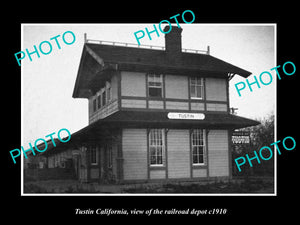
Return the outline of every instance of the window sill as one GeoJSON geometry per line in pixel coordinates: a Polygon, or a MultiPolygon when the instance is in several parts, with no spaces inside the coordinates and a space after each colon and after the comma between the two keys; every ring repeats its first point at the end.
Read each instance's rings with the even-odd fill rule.
{"type": "Polygon", "coordinates": [[[207,165],[203,164],[193,164],[192,167],[194,169],[206,169],[207,167],[207,165]]]}
{"type": "Polygon", "coordinates": [[[151,170],[165,170],[166,168],[166,166],[162,165],[150,165],[149,168],[151,170]]]}
{"type": "Polygon", "coordinates": [[[203,98],[193,97],[189,98],[192,100],[205,100],[203,98]]]}

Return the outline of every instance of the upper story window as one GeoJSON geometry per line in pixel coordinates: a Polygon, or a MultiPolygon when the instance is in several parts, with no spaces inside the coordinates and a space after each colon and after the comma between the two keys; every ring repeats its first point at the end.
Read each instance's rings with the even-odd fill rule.
{"type": "Polygon", "coordinates": [[[106,82],[106,84],[101,90],[97,92],[95,97],[94,98],[92,102],[93,106],[93,112],[98,111],[96,110],[100,109],[111,101],[112,97],[112,93],[111,84],[110,82],[106,82]]]}
{"type": "Polygon", "coordinates": [[[106,90],[104,89],[102,93],[102,105],[104,106],[106,103],[106,90]]]}
{"type": "Polygon", "coordinates": [[[112,98],[111,87],[111,83],[110,82],[106,82],[106,93],[107,103],[110,102],[111,98],[112,98]]]}
{"type": "Polygon", "coordinates": [[[160,75],[154,74],[148,74],[148,93],[149,97],[164,97],[162,96],[163,90],[163,76],[161,73],[160,75]]]}
{"type": "Polygon", "coordinates": [[[97,98],[97,108],[100,109],[102,105],[101,104],[101,95],[98,95],[97,98]]]}
{"type": "Polygon", "coordinates": [[[97,109],[97,104],[96,99],[97,98],[93,99],[93,111],[95,112],[97,109]]]}
{"type": "Polygon", "coordinates": [[[191,77],[190,80],[190,97],[193,99],[203,99],[204,93],[204,87],[203,78],[195,77],[191,77]]]}

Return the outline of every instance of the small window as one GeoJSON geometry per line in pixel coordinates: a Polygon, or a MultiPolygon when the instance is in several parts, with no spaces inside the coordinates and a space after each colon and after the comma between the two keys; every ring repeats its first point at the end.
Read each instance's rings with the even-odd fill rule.
{"type": "Polygon", "coordinates": [[[192,153],[192,157],[193,165],[204,165],[205,163],[205,151],[204,134],[204,130],[202,129],[197,129],[193,130],[191,139],[192,153]]]}
{"type": "Polygon", "coordinates": [[[101,107],[101,95],[98,95],[97,98],[97,104],[98,102],[97,107],[99,110],[101,107]]]}
{"type": "Polygon", "coordinates": [[[149,133],[149,147],[150,165],[153,166],[163,166],[164,164],[165,159],[164,154],[165,145],[164,142],[164,130],[162,129],[151,129],[149,133]]]}
{"type": "Polygon", "coordinates": [[[96,99],[97,98],[93,99],[93,111],[94,113],[97,109],[96,107],[97,105],[96,106],[97,101],[96,103],[96,99]]]}
{"type": "Polygon", "coordinates": [[[104,90],[102,94],[102,106],[105,106],[106,102],[106,91],[104,90]]]}
{"type": "Polygon", "coordinates": [[[162,73],[161,75],[153,74],[148,74],[148,91],[149,97],[162,97],[162,92],[163,94],[162,87],[163,89],[163,84],[162,73]]]}
{"type": "Polygon", "coordinates": [[[110,82],[107,82],[106,87],[107,102],[110,102],[111,98],[111,86],[110,82]]]}
{"type": "Polygon", "coordinates": [[[90,155],[90,159],[91,165],[97,165],[98,163],[98,158],[97,149],[94,145],[92,148],[91,146],[90,155]]]}
{"type": "Polygon", "coordinates": [[[203,78],[195,77],[191,77],[190,80],[190,94],[191,98],[198,99],[203,99],[204,86],[203,85],[203,78]]]}

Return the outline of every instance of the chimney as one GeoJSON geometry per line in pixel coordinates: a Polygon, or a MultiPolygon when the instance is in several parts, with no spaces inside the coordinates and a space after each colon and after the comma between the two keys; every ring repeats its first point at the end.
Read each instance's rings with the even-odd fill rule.
{"type": "Polygon", "coordinates": [[[181,40],[181,36],[182,28],[178,28],[177,26],[172,26],[170,29],[170,26],[167,26],[164,28],[164,32],[168,32],[171,29],[171,30],[169,33],[165,34],[165,49],[167,56],[167,58],[171,60],[172,61],[180,61],[182,47],[181,40]]]}

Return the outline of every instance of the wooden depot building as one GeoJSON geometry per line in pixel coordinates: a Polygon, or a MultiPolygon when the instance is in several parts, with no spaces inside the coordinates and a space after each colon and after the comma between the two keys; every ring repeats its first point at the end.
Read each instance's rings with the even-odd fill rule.
{"type": "Polygon", "coordinates": [[[222,178],[231,178],[231,134],[234,129],[257,125],[258,122],[231,114],[229,102],[229,80],[236,74],[246,78],[252,73],[211,56],[208,51],[184,50],[181,46],[181,28],[172,27],[172,31],[165,35],[165,48],[159,49],[154,47],[146,48],[139,46],[130,47],[131,44],[85,40],[73,94],[73,98],[86,98],[89,102],[89,125],[72,134],[71,140],[43,153],[48,168],[61,167],[65,161],[72,161],[72,165],[79,180],[83,182],[110,182],[121,183],[182,180],[194,180],[222,178]]]}

